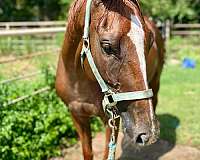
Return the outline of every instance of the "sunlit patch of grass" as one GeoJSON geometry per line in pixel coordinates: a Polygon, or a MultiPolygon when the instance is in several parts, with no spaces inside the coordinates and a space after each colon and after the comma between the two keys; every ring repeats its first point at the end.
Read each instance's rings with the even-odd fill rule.
{"type": "MultiPolygon", "coordinates": [[[[186,69],[182,68],[181,64],[176,65],[168,63],[165,65],[163,73],[161,79],[161,86],[159,94],[159,104],[157,107],[157,113],[161,123],[161,138],[166,139],[174,143],[187,144],[200,148],[200,124],[199,126],[200,110],[199,104],[200,98],[200,47],[194,50],[190,50],[192,47],[190,39],[186,41],[184,38],[182,41],[179,39],[174,41],[174,43],[170,42],[170,43],[174,44],[174,49],[178,46],[183,46],[177,52],[176,58],[181,62],[184,57],[188,57],[196,60],[196,69],[186,69]]],[[[168,62],[172,58],[169,54],[168,62]]]]}
{"type": "Polygon", "coordinates": [[[174,58],[180,60],[182,60],[186,57],[191,57],[195,59],[200,61],[200,45],[199,40],[200,42],[200,37],[194,36],[189,37],[185,38],[177,36],[175,37],[173,37],[169,42],[168,40],[167,47],[167,55],[168,59],[174,58]]]}

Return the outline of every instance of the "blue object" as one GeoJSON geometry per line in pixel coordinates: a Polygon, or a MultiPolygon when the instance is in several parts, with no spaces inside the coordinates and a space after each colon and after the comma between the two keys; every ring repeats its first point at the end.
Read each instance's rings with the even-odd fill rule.
{"type": "Polygon", "coordinates": [[[116,143],[115,143],[111,140],[109,144],[109,152],[108,159],[106,160],[115,160],[115,153],[116,147],[116,143]]]}
{"type": "Polygon", "coordinates": [[[182,67],[185,68],[192,68],[192,69],[196,67],[196,61],[192,59],[188,58],[184,58],[183,62],[182,63],[182,67]]]}

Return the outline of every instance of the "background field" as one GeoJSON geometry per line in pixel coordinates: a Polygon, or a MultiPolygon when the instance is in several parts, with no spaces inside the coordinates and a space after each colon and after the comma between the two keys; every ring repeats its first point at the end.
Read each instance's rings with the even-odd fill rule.
{"type": "Polygon", "coordinates": [[[185,38],[176,37],[171,40],[168,45],[167,50],[167,59],[162,76],[161,81],[161,86],[159,98],[159,104],[157,108],[157,112],[159,116],[161,123],[161,137],[169,140],[175,143],[192,145],[200,148],[200,136],[199,132],[200,130],[200,126],[198,122],[200,111],[199,105],[200,89],[200,75],[199,77],[200,69],[200,47],[198,38],[193,37],[184,39],[185,38]],[[181,65],[181,63],[185,57],[189,57],[196,61],[196,69],[184,69],[181,65]]]}
{"type": "MultiPolygon", "coordinates": [[[[29,94],[43,87],[50,87],[49,91],[10,106],[0,108],[0,121],[1,125],[0,130],[0,158],[5,159],[20,159],[29,158],[40,159],[55,156],[60,154],[60,149],[75,143],[77,139],[77,135],[74,128],[68,111],[56,95],[54,89],[55,72],[58,54],[58,50],[61,45],[63,37],[59,34],[54,40],[55,46],[53,50],[47,49],[44,51],[50,53],[33,58],[0,65],[0,81],[21,75],[24,75],[41,70],[41,74],[27,79],[5,84],[0,84],[0,105],[4,105],[9,101],[18,97],[29,94]]],[[[200,89],[200,78],[199,74],[200,68],[200,47],[198,43],[200,38],[195,37],[187,38],[173,37],[167,44],[167,51],[166,62],[161,80],[161,85],[159,97],[159,104],[157,107],[157,113],[161,123],[161,138],[168,140],[173,143],[184,144],[200,148],[200,127],[198,121],[200,113],[199,105],[200,89]],[[196,69],[185,69],[180,65],[185,57],[191,58],[196,61],[196,69]]],[[[33,50],[35,46],[28,46],[19,54],[15,54],[8,51],[7,53],[1,53],[0,60],[3,60],[22,56],[30,53],[26,48],[33,50]]],[[[92,127],[95,132],[102,130],[101,124],[99,120],[93,119],[93,123],[92,127]]],[[[13,46],[10,51],[13,51],[13,46]]]]}

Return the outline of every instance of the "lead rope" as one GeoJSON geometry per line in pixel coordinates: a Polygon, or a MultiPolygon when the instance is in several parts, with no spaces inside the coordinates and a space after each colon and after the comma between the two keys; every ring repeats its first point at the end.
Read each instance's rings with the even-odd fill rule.
{"type": "Polygon", "coordinates": [[[115,140],[116,139],[112,139],[115,137],[115,131],[113,132],[112,130],[112,133],[109,145],[108,148],[109,146],[109,150],[108,159],[106,160],[114,160],[115,158],[115,153],[117,144],[115,140]]]}
{"type": "Polygon", "coordinates": [[[115,159],[115,155],[117,143],[116,139],[118,134],[119,128],[119,122],[116,126],[116,120],[120,121],[118,120],[120,120],[120,115],[119,117],[118,111],[116,106],[112,106],[112,108],[108,108],[107,106],[106,110],[107,112],[110,117],[109,122],[108,120],[108,124],[112,131],[111,134],[109,145],[108,148],[109,146],[109,151],[107,160],[113,160],[115,159]]]}

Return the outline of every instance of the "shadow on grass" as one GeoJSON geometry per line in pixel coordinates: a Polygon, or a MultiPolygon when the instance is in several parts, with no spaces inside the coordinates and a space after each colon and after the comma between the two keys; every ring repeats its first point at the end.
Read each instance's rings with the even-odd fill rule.
{"type": "Polygon", "coordinates": [[[128,149],[124,150],[123,149],[123,145],[126,144],[126,138],[123,139],[122,148],[122,154],[119,160],[157,160],[162,156],[168,152],[173,149],[173,148],[176,143],[176,129],[179,125],[180,122],[178,118],[172,115],[168,114],[161,114],[163,115],[158,115],[158,118],[160,122],[160,126],[161,130],[160,137],[161,139],[156,143],[152,145],[145,147],[139,149],[133,146],[127,147],[126,148],[128,149]]]}

